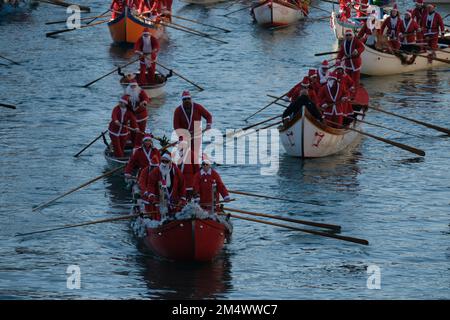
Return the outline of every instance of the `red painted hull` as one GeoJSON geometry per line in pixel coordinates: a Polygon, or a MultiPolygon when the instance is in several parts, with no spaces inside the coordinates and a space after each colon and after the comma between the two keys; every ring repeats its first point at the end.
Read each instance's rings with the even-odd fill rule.
{"type": "Polygon", "coordinates": [[[216,257],[223,247],[225,239],[228,235],[228,229],[222,224],[212,220],[194,219],[188,220],[180,220],[172,221],[157,228],[147,228],[147,235],[144,241],[147,247],[156,254],[162,257],[173,260],[196,261],[211,261],[216,257]]]}

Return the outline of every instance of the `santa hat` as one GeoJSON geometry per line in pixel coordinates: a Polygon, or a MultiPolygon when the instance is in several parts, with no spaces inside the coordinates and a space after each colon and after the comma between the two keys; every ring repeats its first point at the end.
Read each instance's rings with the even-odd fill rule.
{"type": "Polygon", "coordinates": [[[301,83],[301,86],[304,87],[309,87],[310,83],[309,79],[308,77],[304,77],[301,83]]]}
{"type": "Polygon", "coordinates": [[[120,102],[126,104],[130,103],[129,102],[129,97],[128,95],[124,95],[124,97],[123,95],[119,101],[120,102]]]}
{"type": "Polygon", "coordinates": [[[347,29],[345,32],[345,35],[353,35],[353,31],[351,29],[347,29]]]}
{"type": "Polygon", "coordinates": [[[315,69],[309,69],[308,74],[309,77],[317,77],[317,70],[315,69]]]}
{"type": "Polygon", "coordinates": [[[409,15],[407,16],[412,17],[412,11],[411,10],[407,10],[405,13],[405,15],[409,15]]]}
{"type": "Polygon", "coordinates": [[[150,35],[150,29],[147,27],[146,26],[143,30],[142,36],[143,35],[150,35]]]}
{"type": "Polygon", "coordinates": [[[428,5],[427,3],[427,8],[436,8],[436,5],[435,4],[429,3],[428,5]]]}
{"type": "Polygon", "coordinates": [[[333,79],[337,80],[337,75],[335,71],[331,72],[328,76],[328,79],[333,79]]]}
{"type": "Polygon", "coordinates": [[[329,68],[329,64],[328,60],[324,60],[321,65],[322,68],[329,68]]]}
{"type": "Polygon", "coordinates": [[[191,96],[189,91],[188,90],[184,90],[186,91],[183,91],[182,96],[181,95],[182,100],[189,99],[191,99],[191,96]]]}
{"type": "Polygon", "coordinates": [[[394,11],[394,10],[398,11],[398,5],[396,4],[394,4],[393,9],[390,11],[394,11]]]}
{"type": "Polygon", "coordinates": [[[416,0],[416,4],[424,5],[422,4],[424,4],[424,0],[416,0]]]}
{"type": "Polygon", "coordinates": [[[339,59],[337,59],[335,63],[335,67],[336,71],[338,69],[344,69],[344,67],[341,60],[339,59]]]}
{"type": "Polygon", "coordinates": [[[146,142],[144,141],[148,140],[152,141],[153,137],[153,135],[149,133],[146,133],[143,138],[142,141],[142,142],[146,142]]]}

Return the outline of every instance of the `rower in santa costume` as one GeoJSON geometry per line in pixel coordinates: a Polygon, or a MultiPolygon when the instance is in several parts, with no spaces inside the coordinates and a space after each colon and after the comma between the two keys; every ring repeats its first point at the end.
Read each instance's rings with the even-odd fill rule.
{"type": "Polygon", "coordinates": [[[352,6],[351,0],[339,0],[339,8],[340,20],[342,21],[344,21],[349,20],[347,19],[351,17],[351,4],[352,6]]]}
{"type": "Polygon", "coordinates": [[[350,123],[352,120],[348,117],[353,117],[354,111],[352,106],[351,101],[354,97],[356,92],[356,88],[355,88],[353,79],[345,72],[344,64],[340,60],[336,60],[335,68],[335,72],[338,82],[343,88],[344,92],[347,92],[348,97],[348,101],[342,103],[344,107],[343,112],[344,119],[343,123],[346,124],[350,123]]]}
{"type": "Polygon", "coordinates": [[[423,33],[421,27],[423,17],[427,15],[427,10],[424,4],[424,0],[416,0],[415,7],[412,12],[412,17],[419,26],[419,30],[416,34],[416,40],[419,44],[423,42],[423,33]]]}
{"type": "Polygon", "coordinates": [[[133,150],[133,153],[130,158],[125,168],[124,172],[126,178],[131,178],[133,173],[133,172],[137,171],[137,175],[145,169],[150,170],[159,165],[160,160],[161,156],[159,150],[153,146],[153,135],[148,133],[147,132],[142,140],[142,146],[133,150]]]}
{"type": "Polygon", "coordinates": [[[440,14],[435,11],[435,4],[427,4],[427,13],[422,17],[422,21],[421,25],[425,42],[427,43],[429,48],[435,51],[438,47],[438,42],[439,34],[440,32],[443,39],[445,36],[445,29],[444,25],[443,20],[440,14]]]}
{"type": "Polygon", "coordinates": [[[324,60],[321,65],[318,69],[317,72],[319,83],[320,85],[324,85],[326,84],[329,72],[329,62],[326,60],[324,60]]]}
{"type": "Polygon", "coordinates": [[[177,148],[179,159],[178,157],[177,165],[183,175],[186,189],[186,193],[187,201],[191,199],[193,195],[193,180],[195,172],[194,171],[194,165],[190,159],[190,147],[187,141],[182,140],[177,144],[177,148]]]}
{"type": "Polygon", "coordinates": [[[151,171],[145,179],[140,179],[139,181],[146,212],[150,214],[151,218],[157,220],[161,220],[161,215],[166,213],[172,215],[181,210],[186,203],[186,191],[183,176],[179,169],[172,161],[170,154],[166,153],[161,156],[160,165],[151,171]]]}
{"type": "Polygon", "coordinates": [[[202,162],[202,169],[194,175],[194,191],[197,199],[199,199],[200,205],[203,209],[212,213],[219,211],[219,207],[220,195],[225,202],[230,202],[230,197],[228,191],[221,178],[218,172],[212,169],[210,160],[204,159],[202,162]]]}
{"type": "Polygon", "coordinates": [[[369,6],[369,0],[356,0],[355,3],[355,8],[357,17],[365,17],[368,15],[367,13],[369,6]]]}
{"type": "Polygon", "coordinates": [[[317,107],[319,102],[315,92],[310,86],[309,77],[304,77],[297,92],[295,92],[293,96],[294,98],[288,107],[284,111],[282,117],[284,121],[289,121],[297,115],[301,110],[304,105],[309,112],[317,119],[322,122],[322,115],[321,111],[317,107]]]}
{"type": "Polygon", "coordinates": [[[318,76],[317,71],[316,69],[309,69],[308,73],[308,77],[310,84],[310,88],[314,90],[316,97],[318,96],[320,89],[321,86],[318,80],[318,76]]]}
{"type": "Polygon", "coordinates": [[[135,53],[140,56],[140,66],[139,83],[142,85],[155,83],[156,61],[160,46],[158,40],[150,33],[150,29],[146,27],[143,31],[142,35],[136,42],[134,46],[135,53]]]}
{"type": "Polygon", "coordinates": [[[352,30],[346,30],[345,35],[345,39],[341,46],[338,54],[337,59],[344,61],[345,65],[345,70],[348,75],[353,79],[355,88],[358,88],[359,84],[360,75],[360,71],[362,63],[361,54],[365,49],[363,44],[360,40],[353,36],[352,30]]]}
{"type": "Polygon", "coordinates": [[[111,19],[113,20],[115,19],[123,13],[125,6],[126,1],[124,0],[113,0],[110,7],[111,13],[111,19]]]}
{"type": "Polygon", "coordinates": [[[202,119],[206,120],[206,130],[211,129],[212,121],[212,116],[205,107],[197,103],[193,102],[189,91],[184,91],[182,94],[182,104],[175,109],[173,121],[173,127],[180,141],[187,141],[189,148],[184,155],[187,156],[186,160],[183,164],[191,164],[194,174],[199,171],[199,155],[201,154],[202,138],[202,119]]]}
{"type": "Polygon", "coordinates": [[[398,37],[398,30],[402,21],[400,17],[397,4],[395,4],[392,9],[389,16],[385,19],[382,25],[380,30],[380,34],[383,35],[386,30],[386,35],[388,38],[388,42],[391,49],[396,50],[400,49],[400,43],[398,37]]]}
{"type": "Polygon", "coordinates": [[[311,101],[312,102],[317,105],[318,101],[317,96],[315,90],[311,87],[309,78],[310,77],[306,76],[301,80],[303,81],[300,82],[291,89],[286,96],[290,99],[291,103],[292,102],[298,99],[302,94],[306,94],[311,101]]]}
{"type": "MultiPolygon", "coordinates": [[[[145,91],[139,87],[137,81],[133,79],[130,83],[126,89],[126,94],[129,95],[129,107],[135,116],[137,124],[141,132],[145,132],[148,118],[148,112],[146,107],[150,101],[149,97],[145,91]]],[[[143,135],[142,133],[131,133],[131,139],[135,147],[140,146],[142,141],[143,135]]]]}
{"type": "Polygon", "coordinates": [[[403,21],[400,23],[398,31],[399,31],[399,39],[401,40],[402,50],[409,50],[411,45],[415,45],[416,43],[416,33],[419,31],[420,27],[418,23],[412,18],[412,13],[408,11],[406,12],[405,12],[403,21]]]}
{"type": "Polygon", "coordinates": [[[111,121],[109,125],[109,133],[110,137],[113,147],[114,152],[114,156],[118,158],[124,157],[124,150],[129,134],[129,128],[131,127],[132,130],[139,131],[134,114],[128,110],[127,106],[129,101],[129,96],[125,95],[120,99],[119,104],[114,108],[112,112],[111,121]]]}
{"type": "Polygon", "coordinates": [[[334,127],[341,128],[344,118],[345,104],[348,100],[348,93],[345,89],[345,87],[338,82],[337,76],[335,72],[333,72],[329,75],[326,86],[322,86],[319,97],[320,101],[320,105],[323,111],[323,115],[326,121],[328,121],[330,126],[334,127]]]}
{"type": "Polygon", "coordinates": [[[361,29],[358,34],[357,37],[359,39],[365,44],[369,46],[374,46],[376,41],[376,36],[377,32],[376,27],[376,16],[372,14],[367,18],[366,22],[361,29]]]}

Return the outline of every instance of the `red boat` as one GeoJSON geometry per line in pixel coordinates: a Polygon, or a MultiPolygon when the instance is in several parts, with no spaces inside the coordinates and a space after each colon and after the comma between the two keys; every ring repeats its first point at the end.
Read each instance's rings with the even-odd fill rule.
{"type": "Polygon", "coordinates": [[[230,232],[226,225],[217,221],[210,219],[205,219],[194,218],[183,220],[174,220],[155,228],[146,227],[147,234],[144,239],[146,246],[157,255],[173,260],[206,261],[210,261],[214,259],[222,249],[226,239],[230,236],[230,232]]]}

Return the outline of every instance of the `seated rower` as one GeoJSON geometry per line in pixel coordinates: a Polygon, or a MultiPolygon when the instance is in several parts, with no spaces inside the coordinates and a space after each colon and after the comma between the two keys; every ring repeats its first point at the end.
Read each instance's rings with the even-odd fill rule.
{"type": "Polygon", "coordinates": [[[204,209],[211,212],[212,215],[219,210],[219,202],[220,200],[219,195],[221,195],[225,202],[230,201],[230,197],[228,191],[223,182],[219,174],[211,167],[211,162],[207,159],[202,160],[202,167],[200,171],[195,174],[194,179],[194,190],[196,197],[200,202],[200,206],[204,209]]]}
{"type": "Polygon", "coordinates": [[[321,112],[317,109],[316,104],[318,100],[314,90],[310,87],[309,78],[305,76],[303,80],[300,84],[301,86],[298,91],[295,95],[296,98],[290,104],[283,113],[282,118],[285,119],[291,119],[295,117],[301,110],[304,105],[310,113],[317,119],[322,122],[322,116],[321,112]]]}
{"type": "Polygon", "coordinates": [[[141,175],[139,182],[139,186],[142,193],[142,198],[145,204],[145,212],[150,214],[151,218],[155,220],[161,220],[166,214],[173,215],[182,209],[186,203],[186,191],[183,176],[181,172],[178,168],[172,161],[171,155],[167,153],[162,155],[159,166],[147,173],[148,176],[144,178],[145,172],[141,175]]]}
{"type": "Polygon", "coordinates": [[[329,76],[328,80],[326,85],[322,87],[319,95],[320,105],[323,111],[324,118],[328,122],[327,124],[332,127],[341,128],[343,127],[343,123],[345,104],[348,100],[348,94],[345,89],[346,88],[338,83],[336,73],[332,72],[329,76]]]}
{"type": "Polygon", "coordinates": [[[137,171],[137,177],[141,171],[145,169],[150,170],[159,165],[159,162],[161,157],[160,153],[158,149],[154,147],[153,142],[153,135],[148,133],[147,132],[142,140],[142,146],[138,148],[134,149],[133,153],[130,158],[126,166],[124,171],[126,180],[132,178],[133,172],[137,171]]]}
{"type": "Polygon", "coordinates": [[[356,93],[356,89],[354,85],[354,82],[350,76],[345,72],[344,65],[340,60],[336,60],[335,71],[338,83],[344,87],[344,91],[346,91],[348,95],[348,101],[343,103],[343,115],[344,117],[343,122],[344,126],[350,124],[354,119],[354,112],[353,107],[351,101],[354,97],[356,93]]]}
{"type": "Polygon", "coordinates": [[[365,44],[370,47],[375,48],[377,31],[376,26],[376,18],[373,14],[368,17],[366,22],[359,32],[357,36],[357,38],[365,44]]]}

